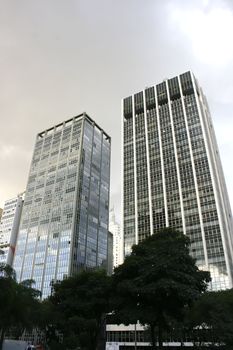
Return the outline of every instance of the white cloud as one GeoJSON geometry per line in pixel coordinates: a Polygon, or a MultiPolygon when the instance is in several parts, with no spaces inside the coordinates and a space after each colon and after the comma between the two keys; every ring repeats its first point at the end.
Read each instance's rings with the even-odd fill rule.
{"type": "Polygon", "coordinates": [[[233,28],[233,12],[222,3],[218,2],[219,6],[210,7],[208,0],[203,1],[203,6],[199,6],[198,8],[180,8],[170,7],[171,15],[172,20],[177,24],[180,29],[188,38],[192,47],[193,52],[197,59],[204,63],[216,66],[222,66],[230,63],[233,58],[233,47],[231,43],[232,42],[233,28]]]}
{"type": "Polygon", "coordinates": [[[15,158],[22,160],[31,156],[31,152],[26,151],[26,150],[11,144],[6,145],[2,144],[0,144],[0,160],[6,160],[10,161],[12,159],[10,158],[17,159],[15,158]]]}
{"type": "Polygon", "coordinates": [[[12,154],[13,156],[15,149],[16,148],[12,145],[0,145],[0,159],[3,160],[10,156],[12,154]]]}
{"type": "Polygon", "coordinates": [[[11,144],[8,145],[0,144],[0,163],[2,167],[0,174],[0,207],[3,207],[5,200],[15,197],[17,193],[21,192],[25,189],[26,183],[26,179],[28,172],[30,163],[30,159],[32,155],[31,152],[24,149],[11,144]]]}

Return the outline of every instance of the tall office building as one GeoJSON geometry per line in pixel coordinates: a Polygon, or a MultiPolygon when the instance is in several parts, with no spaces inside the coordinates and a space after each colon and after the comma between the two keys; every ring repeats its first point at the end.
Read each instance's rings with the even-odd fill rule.
{"type": "Polygon", "coordinates": [[[0,221],[0,263],[4,263],[12,266],[15,249],[16,242],[19,228],[21,213],[22,211],[24,194],[19,194],[18,196],[9,200],[5,202],[1,220],[0,221]]]}
{"type": "Polygon", "coordinates": [[[123,203],[124,247],[125,254],[129,254],[132,246],[162,228],[170,226],[179,229],[190,238],[191,242],[190,252],[201,269],[208,269],[211,273],[212,281],[210,287],[214,290],[232,287],[233,263],[232,237],[233,233],[231,211],[212,122],[206,99],[197,81],[190,71],[170,79],[166,80],[157,85],[148,88],[124,99],[123,104],[123,174],[124,198],[123,203]]]}
{"type": "Polygon", "coordinates": [[[116,221],[114,209],[113,207],[110,211],[109,220],[109,230],[113,235],[113,266],[116,267],[121,264],[123,263],[123,241],[122,234],[119,223],[116,221]]]}
{"type": "Polygon", "coordinates": [[[109,205],[110,159],[110,137],[88,116],[84,113],[42,132],[37,135],[35,147],[29,175],[18,238],[14,264],[18,280],[33,279],[36,283],[35,287],[42,291],[43,298],[50,294],[52,284],[69,276],[83,268],[90,268],[100,266],[107,268],[108,209],[109,205]]]}
{"type": "Polygon", "coordinates": [[[110,275],[113,273],[113,235],[109,230],[108,232],[108,249],[107,266],[107,274],[110,275]]]}

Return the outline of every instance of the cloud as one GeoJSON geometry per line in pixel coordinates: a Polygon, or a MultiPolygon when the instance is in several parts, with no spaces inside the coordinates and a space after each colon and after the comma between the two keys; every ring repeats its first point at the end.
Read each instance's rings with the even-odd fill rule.
{"type": "Polygon", "coordinates": [[[0,96],[0,118],[1,122],[0,153],[1,168],[0,175],[0,203],[22,191],[26,184],[36,134],[43,130],[85,110],[112,138],[111,179],[111,202],[115,205],[116,213],[119,217],[121,188],[120,165],[121,120],[120,99],[142,89],[192,68],[209,102],[223,160],[224,171],[228,174],[228,183],[233,197],[233,172],[231,158],[233,147],[230,137],[233,132],[232,117],[232,90],[233,48],[231,44],[233,32],[233,0],[198,0],[194,1],[176,0],[157,1],[153,0],[98,0],[85,0],[64,2],[64,0],[42,0],[35,2],[23,0],[19,3],[9,0],[1,6],[0,17],[0,85],[2,92],[0,96]]]}
{"type": "Polygon", "coordinates": [[[5,159],[9,156],[12,155],[14,155],[14,150],[15,152],[16,147],[12,145],[0,145],[0,160],[4,160],[5,159]]]}
{"type": "Polygon", "coordinates": [[[24,149],[13,144],[3,145],[5,144],[0,143],[0,162],[1,166],[0,179],[0,207],[3,207],[5,200],[15,197],[19,192],[24,192],[26,185],[26,179],[28,174],[29,168],[30,163],[31,153],[24,149]]]}
{"type": "Polygon", "coordinates": [[[225,2],[218,1],[217,4],[213,1],[211,6],[209,1],[203,1],[201,7],[199,4],[198,8],[193,8],[189,6],[188,8],[182,7],[175,7],[175,5],[170,5],[170,10],[171,18],[183,34],[187,36],[191,43],[193,52],[197,59],[206,64],[210,64],[216,66],[222,66],[230,63],[233,58],[233,46],[231,45],[233,28],[233,12],[227,7],[225,2]]]}

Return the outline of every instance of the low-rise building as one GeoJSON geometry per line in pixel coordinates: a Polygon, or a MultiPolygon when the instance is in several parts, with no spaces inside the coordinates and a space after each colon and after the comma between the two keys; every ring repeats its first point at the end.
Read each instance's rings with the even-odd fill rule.
{"type": "Polygon", "coordinates": [[[113,266],[116,267],[121,264],[123,263],[123,239],[121,229],[119,223],[116,221],[114,209],[113,207],[110,211],[109,224],[109,230],[113,235],[113,266]]]}

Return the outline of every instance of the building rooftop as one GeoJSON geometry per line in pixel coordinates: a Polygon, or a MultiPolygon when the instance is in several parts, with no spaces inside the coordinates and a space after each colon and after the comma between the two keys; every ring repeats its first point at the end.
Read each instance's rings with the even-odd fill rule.
{"type": "Polygon", "coordinates": [[[85,118],[87,119],[93,124],[101,131],[102,131],[106,138],[107,139],[111,140],[111,138],[96,122],[85,112],[84,112],[80,114],[62,122],[51,127],[37,134],[38,139],[39,138],[44,138],[42,137],[46,136],[56,130],[57,131],[65,125],[65,127],[66,127],[72,124],[73,121],[78,119],[85,118]]]}

